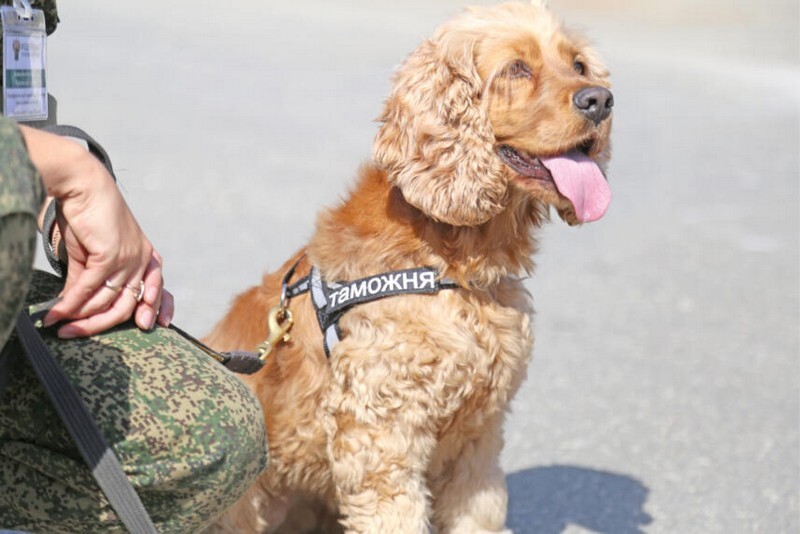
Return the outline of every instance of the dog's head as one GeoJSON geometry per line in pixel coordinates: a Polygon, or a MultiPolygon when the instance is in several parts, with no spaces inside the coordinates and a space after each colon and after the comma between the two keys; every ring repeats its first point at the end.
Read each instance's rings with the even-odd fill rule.
{"type": "Polygon", "coordinates": [[[609,89],[608,72],[594,52],[578,37],[565,31],[540,0],[530,4],[516,3],[470,9],[442,27],[407,58],[395,74],[393,88],[380,118],[381,124],[373,149],[374,160],[388,172],[391,181],[400,189],[407,201],[434,219],[457,226],[476,226],[489,220],[524,195],[534,207],[553,205],[565,222],[576,224],[601,218],[611,198],[603,170],[610,156],[609,139],[613,98],[609,89]]]}

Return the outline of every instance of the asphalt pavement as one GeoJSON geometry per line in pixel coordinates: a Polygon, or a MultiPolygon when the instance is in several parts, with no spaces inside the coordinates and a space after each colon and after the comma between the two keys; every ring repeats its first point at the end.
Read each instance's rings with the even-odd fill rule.
{"type": "MultiPolygon", "coordinates": [[[[527,284],[535,297],[537,339],[532,367],[509,416],[503,460],[510,488],[509,526],[519,533],[800,533],[800,272],[799,235],[800,72],[797,1],[745,1],[551,0],[551,5],[574,27],[584,29],[611,68],[615,99],[614,155],[609,174],[615,198],[604,220],[573,229],[556,220],[543,231],[537,273],[527,284]]],[[[61,25],[49,41],[49,85],[58,102],[59,122],[81,126],[106,145],[126,196],[140,223],[166,259],[165,276],[178,304],[176,323],[202,336],[223,315],[233,295],[258,282],[262,273],[276,268],[311,235],[316,211],[340,199],[369,151],[392,69],[436,26],[467,4],[450,0],[253,1],[59,2],[61,25]]]]}

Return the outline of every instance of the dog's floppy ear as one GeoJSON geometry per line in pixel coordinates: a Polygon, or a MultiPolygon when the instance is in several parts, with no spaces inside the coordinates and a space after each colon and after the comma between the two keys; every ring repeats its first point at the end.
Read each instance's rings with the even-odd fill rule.
{"type": "Polygon", "coordinates": [[[388,172],[390,181],[401,190],[406,200],[433,219],[457,226],[475,226],[485,222],[502,210],[507,185],[499,158],[495,156],[493,147],[495,139],[486,109],[481,102],[483,83],[475,65],[474,54],[475,41],[468,38],[445,39],[447,32],[440,31],[434,39],[424,42],[408,57],[395,74],[393,88],[379,119],[382,123],[373,146],[374,161],[388,172]]]}

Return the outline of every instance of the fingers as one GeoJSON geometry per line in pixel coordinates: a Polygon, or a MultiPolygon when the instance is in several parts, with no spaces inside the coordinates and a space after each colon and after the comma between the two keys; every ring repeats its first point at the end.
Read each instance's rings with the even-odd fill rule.
{"type": "Polygon", "coordinates": [[[162,290],[162,296],[160,312],[157,316],[157,322],[160,326],[167,327],[169,326],[174,315],[174,299],[172,294],[166,290],[162,290]]]}
{"type": "Polygon", "coordinates": [[[97,334],[124,322],[130,318],[136,303],[135,297],[132,292],[127,289],[120,293],[120,297],[116,300],[108,310],[92,315],[86,318],[73,321],[68,323],[60,328],[57,333],[59,337],[65,339],[89,336],[97,334]]]}
{"type": "MultiPolygon", "coordinates": [[[[63,320],[76,319],[83,319],[107,311],[126,293],[133,290],[126,288],[126,284],[135,285],[128,282],[139,279],[139,275],[135,272],[131,274],[120,273],[109,279],[104,279],[102,273],[86,270],[73,284],[65,284],[68,289],[64,291],[62,301],[52,309],[45,319],[45,325],[47,326],[63,320]]],[[[133,311],[136,304],[135,299],[124,298],[124,303],[130,315],[133,311]]]]}
{"type": "Polygon", "coordinates": [[[160,294],[156,299],[154,290],[150,295],[145,297],[145,301],[155,310],[156,323],[164,327],[168,327],[171,322],[174,315],[174,299],[172,294],[163,287],[163,279],[162,268],[163,262],[162,258],[158,252],[154,249],[153,254],[153,259],[151,263],[155,262],[158,267],[158,271],[160,279],[160,294]]]}
{"type": "MultiPolygon", "coordinates": [[[[123,282],[113,282],[109,280],[107,286],[103,271],[93,270],[84,270],[79,276],[69,276],[62,295],[62,300],[50,310],[44,319],[44,325],[48,326],[65,320],[86,318],[109,310],[119,299],[123,288],[123,282]]],[[[135,303],[128,302],[128,308],[129,315],[133,310],[135,303]]]]}
{"type": "Polygon", "coordinates": [[[97,268],[91,268],[81,269],[70,264],[68,277],[61,301],[51,309],[43,321],[46,327],[60,321],[74,319],[84,319],[107,311],[113,307],[118,310],[127,312],[126,320],[132,314],[137,303],[135,298],[131,298],[142,275],[143,269],[136,269],[132,271],[121,271],[108,278],[105,269],[97,268]],[[133,290],[129,289],[126,285],[134,286],[133,290]],[[75,270],[78,274],[72,275],[75,270]]]}
{"type": "Polygon", "coordinates": [[[138,304],[135,316],[135,322],[141,329],[146,330],[153,328],[161,305],[163,289],[163,281],[160,257],[155,252],[151,257],[143,276],[143,281],[145,289],[142,300],[138,304]]]}
{"type": "Polygon", "coordinates": [[[60,321],[74,319],[57,330],[59,337],[68,338],[94,335],[119,324],[133,317],[134,321],[139,328],[150,331],[157,323],[163,326],[169,326],[174,313],[174,300],[172,295],[163,289],[162,261],[160,255],[153,249],[150,258],[142,272],[131,275],[117,274],[111,279],[107,279],[90,269],[83,270],[74,282],[69,281],[62,300],[45,316],[44,323],[48,326],[60,321]]]}
{"type": "MultiPolygon", "coordinates": [[[[62,239],[67,243],[68,257],[68,274],[61,302],[50,311],[44,321],[45,327],[63,320],[83,319],[108,310],[120,297],[126,284],[138,284],[146,268],[145,264],[153,255],[153,247],[145,238],[129,247],[119,245],[106,249],[104,254],[91,255],[77,238],[72,227],[64,223],[62,231],[62,239]]],[[[131,313],[136,304],[127,303],[131,313]]]]}

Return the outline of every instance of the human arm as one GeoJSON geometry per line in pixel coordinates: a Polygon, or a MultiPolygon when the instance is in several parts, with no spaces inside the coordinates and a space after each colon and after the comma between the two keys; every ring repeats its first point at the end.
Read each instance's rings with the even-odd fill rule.
{"type": "Polygon", "coordinates": [[[168,326],[174,310],[172,295],[163,290],[162,259],[140,228],[105,167],[94,156],[72,141],[36,129],[20,126],[31,160],[41,174],[47,194],[59,200],[62,218],[59,227],[68,259],[68,273],[61,299],[44,318],[45,325],[66,322],[58,330],[59,337],[75,337],[93,335],[119,324],[134,315],[136,323],[141,329],[151,329],[156,322],[168,326]],[[145,292],[140,302],[135,299],[140,280],[145,283],[145,292]]]}

